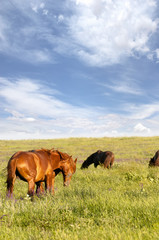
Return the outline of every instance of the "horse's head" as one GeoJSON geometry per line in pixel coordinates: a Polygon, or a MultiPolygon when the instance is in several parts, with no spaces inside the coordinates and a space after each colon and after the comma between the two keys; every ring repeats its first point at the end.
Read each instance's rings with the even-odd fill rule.
{"type": "Polygon", "coordinates": [[[69,154],[59,152],[61,159],[60,169],[61,169],[63,176],[64,182],[64,186],[68,186],[69,185],[73,174],[75,173],[76,169],[77,158],[76,157],[75,162],[72,157],[72,156],[67,155],[69,154]]]}
{"type": "Polygon", "coordinates": [[[149,167],[151,167],[155,165],[155,161],[154,157],[150,159],[149,163],[149,167]]]}
{"type": "Polygon", "coordinates": [[[70,157],[68,160],[64,161],[62,165],[64,166],[62,166],[62,170],[64,181],[64,186],[68,186],[69,185],[73,174],[74,174],[76,170],[76,165],[77,159],[76,157],[75,161],[73,160],[71,156],[70,157]]]}

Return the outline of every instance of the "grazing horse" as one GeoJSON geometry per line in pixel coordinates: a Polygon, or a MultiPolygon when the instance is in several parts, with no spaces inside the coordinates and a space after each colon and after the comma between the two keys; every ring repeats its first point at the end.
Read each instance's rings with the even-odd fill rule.
{"type": "Polygon", "coordinates": [[[86,168],[88,168],[89,165],[94,164],[94,167],[96,167],[101,164],[104,164],[104,168],[108,168],[112,167],[114,160],[114,154],[112,152],[108,151],[104,152],[100,150],[98,150],[98,151],[90,155],[83,163],[81,167],[81,169],[86,168]]]}
{"type": "Polygon", "coordinates": [[[159,166],[159,149],[155,154],[153,158],[150,159],[149,164],[150,167],[155,166],[159,166]]]}
{"type": "Polygon", "coordinates": [[[16,177],[18,177],[22,180],[28,182],[28,192],[29,196],[34,196],[34,188],[36,183],[37,188],[37,192],[43,191],[42,182],[45,182],[45,189],[49,191],[53,194],[54,192],[54,184],[55,176],[61,171],[63,175],[64,186],[69,185],[72,176],[76,170],[76,166],[77,158],[74,162],[71,155],[70,157],[67,153],[63,153],[57,150],[39,149],[41,150],[34,150],[25,152],[21,151],[15,153],[10,159],[8,163],[7,170],[8,174],[7,179],[7,186],[8,196],[10,197],[12,196],[14,184],[16,177]]]}

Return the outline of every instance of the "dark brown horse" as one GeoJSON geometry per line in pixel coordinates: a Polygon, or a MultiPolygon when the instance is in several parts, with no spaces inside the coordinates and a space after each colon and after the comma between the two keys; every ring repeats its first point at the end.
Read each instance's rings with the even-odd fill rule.
{"type": "Polygon", "coordinates": [[[60,172],[62,172],[64,181],[64,186],[69,185],[72,176],[76,170],[76,166],[77,158],[74,162],[71,155],[70,157],[67,153],[63,153],[57,150],[51,150],[41,149],[39,150],[35,150],[24,152],[20,151],[14,154],[10,159],[8,163],[7,169],[8,173],[7,180],[7,191],[9,197],[11,197],[13,192],[14,183],[17,175],[21,180],[28,182],[28,194],[33,197],[34,193],[34,188],[36,183],[37,188],[36,192],[43,191],[42,182],[45,182],[45,189],[54,194],[54,184],[55,176],[60,172]]]}
{"type": "Polygon", "coordinates": [[[112,167],[112,166],[114,162],[114,154],[112,152],[108,151],[102,152],[104,151],[99,150],[98,151],[90,155],[83,163],[81,167],[81,169],[86,168],[88,168],[89,165],[94,164],[94,167],[96,167],[101,164],[104,164],[104,168],[108,168],[112,167]]]}
{"type": "Polygon", "coordinates": [[[149,164],[150,168],[152,166],[159,166],[159,149],[155,154],[153,158],[150,159],[149,164]]]}

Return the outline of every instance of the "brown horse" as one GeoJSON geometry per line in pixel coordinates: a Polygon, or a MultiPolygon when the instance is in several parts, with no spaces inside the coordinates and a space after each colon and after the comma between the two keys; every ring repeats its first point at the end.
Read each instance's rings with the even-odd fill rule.
{"type": "Polygon", "coordinates": [[[81,169],[86,168],[88,168],[89,165],[94,164],[94,167],[96,167],[101,164],[104,164],[104,168],[111,168],[114,162],[114,154],[112,152],[108,151],[102,152],[104,151],[99,150],[98,151],[90,155],[83,163],[81,167],[81,169]]]}
{"type": "Polygon", "coordinates": [[[155,166],[159,166],[159,149],[155,154],[153,158],[150,159],[149,164],[150,167],[155,166]]]}
{"type": "Polygon", "coordinates": [[[38,150],[34,150],[25,152],[21,151],[15,153],[10,159],[8,163],[7,169],[8,173],[7,180],[7,193],[10,198],[13,192],[14,183],[17,175],[21,180],[28,182],[28,194],[33,197],[34,193],[34,188],[36,183],[37,188],[37,192],[43,191],[42,182],[45,182],[45,189],[54,194],[54,184],[55,176],[61,171],[63,175],[64,185],[65,186],[69,185],[72,176],[76,170],[76,166],[77,158],[74,162],[71,155],[70,157],[67,153],[63,153],[57,150],[51,150],[42,149],[38,150]]]}

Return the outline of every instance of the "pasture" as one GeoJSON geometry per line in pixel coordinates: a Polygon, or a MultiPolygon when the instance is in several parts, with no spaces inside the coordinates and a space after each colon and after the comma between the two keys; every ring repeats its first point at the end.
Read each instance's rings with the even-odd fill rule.
{"type": "Polygon", "coordinates": [[[133,137],[130,138],[79,138],[43,140],[9,141],[0,141],[0,239],[9,240],[19,239],[36,240],[59,240],[63,239],[70,240],[76,240],[80,239],[85,240],[89,239],[94,240],[98,239],[103,240],[141,240],[159,239],[159,168],[148,168],[148,163],[150,159],[159,148],[159,137],[149,137],[145,138],[133,137]],[[55,179],[55,195],[46,194],[39,197],[35,196],[32,202],[27,195],[28,184],[17,179],[14,188],[14,198],[11,200],[6,199],[6,167],[9,159],[15,151],[45,148],[49,149],[54,148],[69,154],[78,159],[76,172],[73,176],[69,187],[63,187],[63,181],[61,173],[55,179]],[[87,157],[98,149],[105,151],[107,150],[112,151],[115,155],[115,161],[112,169],[105,169],[99,165],[96,169],[92,164],[88,169],[80,169],[82,163],[87,157]]]}

